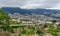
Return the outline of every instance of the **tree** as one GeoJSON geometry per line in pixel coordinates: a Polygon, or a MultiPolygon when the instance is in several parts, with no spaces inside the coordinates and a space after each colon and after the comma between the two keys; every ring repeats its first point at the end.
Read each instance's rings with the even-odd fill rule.
{"type": "Polygon", "coordinates": [[[10,18],[6,12],[4,12],[1,8],[0,11],[0,18],[1,22],[3,20],[9,20],[10,18]]]}
{"type": "Polygon", "coordinates": [[[51,21],[53,24],[57,22],[56,20],[51,20],[51,21]]]}
{"type": "Polygon", "coordinates": [[[43,27],[43,28],[47,28],[49,25],[48,24],[44,24],[43,27]]]}
{"type": "Polygon", "coordinates": [[[36,33],[39,35],[37,36],[43,36],[44,32],[43,30],[39,29],[38,29],[36,33]]]}
{"type": "Polygon", "coordinates": [[[1,8],[0,11],[0,25],[3,25],[0,27],[4,30],[10,29],[8,28],[9,26],[9,20],[10,18],[6,12],[4,12],[1,8]]]}

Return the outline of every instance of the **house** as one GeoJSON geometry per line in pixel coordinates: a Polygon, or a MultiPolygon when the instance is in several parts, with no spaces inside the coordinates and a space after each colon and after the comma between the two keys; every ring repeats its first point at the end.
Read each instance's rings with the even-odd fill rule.
{"type": "Polygon", "coordinates": [[[12,18],[11,21],[18,22],[20,22],[20,18],[12,18]]]}
{"type": "Polygon", "coordinates": [[[55,27],[59,26],[60,22],[56,22],[54,25],[55,27]]]}
{"type": "Polygon", "coordinates": [[[53,23],[49,21],[45,22],[48,24],[52,24],[53,23]]]}

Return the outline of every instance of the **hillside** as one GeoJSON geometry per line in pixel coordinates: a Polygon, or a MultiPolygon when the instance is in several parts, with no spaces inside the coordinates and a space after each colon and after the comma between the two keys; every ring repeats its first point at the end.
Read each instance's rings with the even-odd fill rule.
{"type": "Polygon", "coordinates": [[[55,19],[60,19],[60,10],[56,10],[48,9],[23,9],[16,7],[4,7],[2,8],[4,12],[5,10],[5,12],[13,14],[14,13],[18,13],[22,15],[28,15],[26,14],[31,15],[35,14],[38,15],[43,15],[48,17],[57,18],[55,19]]]}
{"type": "Polygon", "coordinates": [[[10,18],[6,12],[4,12],[0,7],[0,21],[3,20],[8,20],[10,18]]]}

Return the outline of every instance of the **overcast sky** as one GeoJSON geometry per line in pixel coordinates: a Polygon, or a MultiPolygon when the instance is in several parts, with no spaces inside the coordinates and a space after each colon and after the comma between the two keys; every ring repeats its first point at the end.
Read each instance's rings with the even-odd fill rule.
{"type": "Polygon", "coordinates": [[[38,8],[47,8],[50,9],[48,8],[53,9],[60,9],[60,0],[0,0],[0,7],[19,7],[25,9],[38,8]]]}

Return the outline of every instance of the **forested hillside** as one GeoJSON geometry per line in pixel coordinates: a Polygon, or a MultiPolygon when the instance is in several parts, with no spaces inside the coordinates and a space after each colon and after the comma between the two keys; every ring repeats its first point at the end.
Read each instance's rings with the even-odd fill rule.
{"type": "Polygon", "coordinates": [[[8,13],[4,12],[0,7],[0,29],[7,30],[9,28],[9,24],[10,16],[9,18],[8,13]]]}
{"type": "Polygon", "coordinates": [[[1,8],[0,11],[0,20],[6,20],[10,18],[6,12],[4,12],[1,8]]]}

